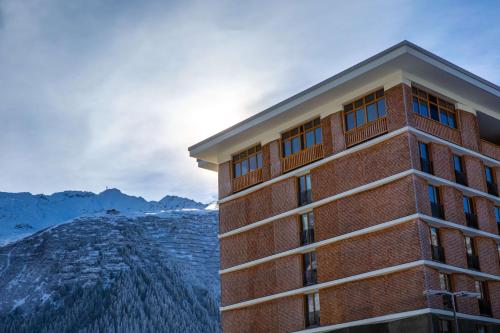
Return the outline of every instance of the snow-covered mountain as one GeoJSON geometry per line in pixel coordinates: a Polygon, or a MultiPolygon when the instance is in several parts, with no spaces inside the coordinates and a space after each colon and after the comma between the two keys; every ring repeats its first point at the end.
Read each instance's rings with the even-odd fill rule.
{"type": "Polygon", "coordinates": [[[155,203],[164,210],[171,208],[190,208],[143,215],[136,212],[149,206],[142,198],[125,197],[114,189],[97,195],[80,192],[62,192],[49,197],[20,194],[10,196],[3,194],[3,222],[15,218],[17,223],[25,223],[38,226],[49,221],[61,221],[83,212],[92,214],[39,231],[30,236],[0,247],[0,332],[219,332],[219,284],[218,280],[219,254],[217,235],[217,211],[205,209],[197,203],[176,197],[155,203]],[[116,211],[93,215],[109,208],[116,211]],[[117,211],[134,212],[134,214],[122,214],[117,211]],[[6,201],[17,199],[9,206],[6,201]],[[26,208],[19,211],[12,207],[26,208]]]}
{"type": "Polygon", "coordinates": [[[80,191],[68,191],[56,193],[49,195],[25,193],[10,193],[0,192],[0,245],[5,243],[31,234],[48,226],[61,223],[80,216],[91,216],[104,213],[109,210],[114,210],[121,213],[134,214],[155,213],[169,210],[186,208],[197,209],[205,208],[205,205],[190,199],[173,196],[167,196],[159,201],[147,201],[141,197],[129,196],[116,189],[108,189],[98,194],[80,191]]]}

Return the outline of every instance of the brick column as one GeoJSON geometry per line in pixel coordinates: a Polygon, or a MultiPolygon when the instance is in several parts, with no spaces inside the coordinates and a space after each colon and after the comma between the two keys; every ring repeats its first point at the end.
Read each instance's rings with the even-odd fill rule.
{"type": "Polygon", "coordinates": [[[343,120],[343,115],[342,110],[331,115],[330,126],[331,124],[331,134],[333,139],[332,146],[332,151],[334,154],[345,150],[346,148],[345,137],[344,133],[343,120]]]}
{"type": "Polygon", "coordinates": [[[271,171],[270,150],[270,143],[267,143],[262,146],[262,160],[263,158],[262,175],[263,181],[267,181],[267,180],[271,179],[271,171]]]}
{"type": "Polygon", "coordinates": [[[446,220],[462,225],[466,225],[465,216],[463,206],[463,197],[461,192],[453,187],[447,186],[441,186],[439,188],[441,195],[446,220]]]}
{"type": "Polygon", "coordinates": [[[221,199],[231,194],[232,194],[232,188],[231,165],[231,161],[229,161],[218,165],[218,183],[219,199],[221,199]]]}
{"type": "Polygon", "coordinates": [[[500,275],[500,267],[498,261],[498,252],[495,241],[491,239],[482,237],[476,237],[475,240],[475,244],[479,259],[480,267],[481,271],[495,275],[500,275]]]}
{"type": "Polygon", "coordinates": [[[269,150],[270,172],[270,178],[274,178],[280,175],[281,175],[281,156],[280,141],[278,138],[277,140],[271,141],[269,144],[269,150]]]}
{"type": "Polygon", "coordinates": [[[491,304],[492,310],[492,314],[494,318],[500,319],[500,297],[497,295],[500,295],[500,282],[492,281],[488,281],[488,286],[491,304]]]}
{"type": "Polygon", "coordinates": [[[411,99],[411,88],[405,84],[401,83],[385,91],[385,97],[387,113],[388,127],[389,132],[403,127],[408,125],[408,112],[411,105],[410,100],[408,100],[408,91],[411,99]]]}
{"type": "Polygon", "coordinates": [[[478,220],[478,225],[480,229],[491,233],[496,234],[498,230],[497,224],[495,218],[493,208],[494,206],[492,202],[482,197],[474,197],[474,203],[476,207],[477,218],[478,220]]]}
{"type": "Polygon", "coordinates": [[[440,228],[440,235],[441,245],[443,246],[445,254],[446,264],[464,268],[467,268],[466,250],[465,248],[464,237],[461,232],[455,229],[440,228]]]}
{"type": "Polygon", "coordinates": [[[430,143],[429,145],[431,158],[433,166],[434,175],[454,182],[454,175],[452,167],[452,156],[451,149],[447,146],[435,143],[430,143]]]}
{"type": "Polygon", "coordinates": [[[333,154],[333,144],[334,138],[332,135],[332,121],[333,115],[329,115],[326,117],[321,119],[323,150],[325,158],[326,157],[333,154]]]}
{"type": "Polygon", "coordinates": [[[480,139],[479,130],[477,119],[475,115],[469,112],[461,110],[457,110],[460,120],[460,128],[462,144],[465,147],[479,152],[480,143],[480,139]]]}
{"type": "Polygon", "coordinates": [[[486,183],[484,167],[482,161],[478,158],[467,155],[464,155],[463,158],[465,166],[467,177],[468,186],[485,192],[487,191],[486,187],[486,183]]]}

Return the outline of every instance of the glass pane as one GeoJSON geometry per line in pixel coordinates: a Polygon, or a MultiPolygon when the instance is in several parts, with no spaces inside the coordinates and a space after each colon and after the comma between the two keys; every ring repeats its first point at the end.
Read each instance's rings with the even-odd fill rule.
{"type": "Polygon", "coordinates": [[[314,216],[313,212],[309,212],[311,213],[308,213],[308,219],[309,225],[311,229],[314,227],[314,216]]]}
{"type": "Polygon", "coordinates": [[[434,104],[430,104],[430,109],[431,119],[438,121],[439,121],[439,112],[437,107],[438,106],[434,104]]]}
{"type": "Polygon", "coordinates": [[[354,104],[356,108],[358,108],[363,105],[363,99],[360,99],[356,101],[355,102],[354,104]]]}
{"type": "Polygon", "coordinates": [[[455,114],[451,112],[449,112],[448,115],[448,125],[453,128],[456,128],[456,125],[455,114]]]}
{"type": "Polygon", "coordinates": [[[302,229],[305,231],[309,229],[308,216],[308,214],[303,214],[301,215],[302,229]]]}
{"type": "Polygon", "coordinates": [[[437,103],[437,98],[434,96],[430,94],[429,95],[429,101],[433,103],[437,103]]]}
{"type": "Polygon", "coordinates": [[[240,177],[241,175],[241,165],[242,164],[238,163],[236,165],[235,163],[234,170],[234,176],[236,177],[240,177]]]}
{"type": "Polygon", "coordinates": [[[315,142],[314,133],[314,131],[307,131],[305,135],[305,144],[306,148],[309,148],[313,146],[315,142]]]}
{"type": "Polygon", "coordinates": [[[493,176],[491,168],[486,166],[485,169],[485,174],[487,183],[488,182],[493,183],[493,176]]]}
{"type": "Polygon", "coordinates": [[[413,112],[418,113],[419,113],[419,103],[417,98],[415,97],[413,97],[413,112]]]}
{"type": "Polygon", "coordinates": [[[367,103],[372,102],[375,98],[375,94],[373,93],[368,95],[365,98],[365,103],[367,103]]]}
{"type": "Polygon", "coordinates": [[[306,190],[309,191],[310,191],[312,187],[311,184],[311,177],[309,174],[305,176],[306,182],[306,190]]]}
{"type": "Polygon", "coordinates": [[[241,175],[244,175],[248,173],[248,160],[243,160],[241,163],[241,175]]]}
{"type": "Polygon", "coordinates": [[[257,168],[262,168],[263,161],[262,158],[262,154],[260,151],[257,155],[257,168]]]}
{"type": "Polygon", "coordinates": [[[321,144],[322,142],[322,134],[321,127],[319,127],[315,129],[315,143],[317,144],[321,144]]]}
{"type": "Polygon", "coordinates": [[[378,115],[380,117],[384,117],[386,115],[385,104],[385,97],[384,99],[380,99],[377,103],[378,115]]]}
{"type": "Polygon", "coordinates": [[[430,228],[431,236],[431,244],[434,246],[439,246],[439,241],[438,232],[436,228],[432,227],[430,228]]]}
{"type": "Polygon", "coordinates": [[[495,218],[497,223],[500,223],[500,209],[499,207],[495,207],[495,218]]]}
{"type": "Polygon", "coordinates": [[[470,202],[469,198],[464,196],[463,198],[463,202],[464,212],[466,213],[470,213],[471,211],[470,202]]]}
{"type": "Polygon", "coordinates": [[[440,120],[443,124],[448,126],[449,124],[448,125],[448,120],[447,113],[445,111],[441,110],[441,120],[440,120]]]}
{"type": "Polygon", "coordinates": [[[435,187],[431,185],[428,186],[429,198],[431,203],[437,203],[437,195],[435,187]]]}
{"type": "Polygon", "coordinates": [[[291,142],[290,140],[286,140],[284,143],[284,155],[285,157],[291,155],[291,142]]]}
{"type": "Polygon", "coordinates": [[[257,158],[254,154],[254,156],[250,157],[249,162],[250,171],[256,170],[257,168],[257,158]]]}
{"type": "Polygon", "coordinates": [[[384,96],[384,89],[381,89],[376,92],[376,97],[379,98],[383,96],[384,96]]]}
{"type": "Polygon", "coordinates": [[[465,237],[465,241],[466,251],[469,255],[473,255],[472,242],[470,237],[465,237]]]}
{"type": "Polygon", "coordinates": [[[377,112],[375,103],[367,105],[366,109],[367,111],[367,115],[368,121],[373,121],[377,119],[377,112]]]}
{"type": "Polygon", "coordinates": [[[457,156],[458,155],[453,155],[454,170],[458,172],[462,172],[462,168],[461,157],[457,156]]]}
{"type": "Polygon", "coordinates": [[[356,126],[359,127],[365,123],[365,114],[364,109],[359,109],[357,110],[356,111],[356,126]]]}
{"type": "Polygon", "coordinates": [[[419,143],[419,147],[420,155],[421,158],[427,160],[428,158],[427,144],[423,143],[419,143]]]}
{"type": "Polygon", "coordinates": [[[300,145],[300,138],[298,137],[294,137],[292,140],[292,154],[295,153],[299,152],[301,148],[300,145]]]}
{"type": "Polygon", "coordinates": [[[348,131],[354,128],[355,127],[354,118],[354,112],[353,112],[346,114],[346,130],[348,131]]]}
{"type": "Polygon", "coordinates": [[[429,117],[429,114],[427,104],[426,102],[420,101],[419,106],[420,115],[425,117],[429,117]]]}

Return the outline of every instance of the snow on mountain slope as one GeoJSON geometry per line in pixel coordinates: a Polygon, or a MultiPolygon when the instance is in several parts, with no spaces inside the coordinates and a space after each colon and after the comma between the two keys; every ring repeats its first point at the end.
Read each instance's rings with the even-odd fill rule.
{"type": "Polygon", "coordinates": [[[29,193],[10,193],[0,192],[0,246],[5,243],[31,234],[48,226],[60,223],[81,216],[89,216],[105,212],[111,208],[123,213],[133,213],[158,212],[166,210],[186,208],[202,208],[206,206],[190,199],[173,196],[167,196],[159,201],[147,201],[141,197],[129,196],[116,189],[108,189],[98,194],[80,191],[67,191],[46,195],[33,195],[29,193]]]}
{"type": "MultiPolygon", "coordinates": [[[[78,218],[70,222],[54,226],[0,248],[0,332],[219,332],[219,282],[218,278],[219,254],[217,235],[217,211],[191,209],[165,212],[153,215],[139,216],[103,215],[78,218]]],[[[67,192],[56,196],[65,199],[67,192]]],[[[141,199],[130,199],[132,203],[141,199]]],[[[83,196],[90,195],[79,192],[83,196]]]]}

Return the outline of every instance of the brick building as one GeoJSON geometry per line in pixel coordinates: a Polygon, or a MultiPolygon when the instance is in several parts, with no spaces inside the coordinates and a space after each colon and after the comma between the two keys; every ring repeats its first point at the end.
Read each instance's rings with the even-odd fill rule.
{"type": "Polygon", "coordinates": [[[500,332],[500,199],[497,185],[500,180],[500,87],[464,70],[413,44],[404,41],[238,124],[189,148],[191,156],[197,158],[200,167],[218,172],[219,185],[222,327],[227,332],[454,332],[452,297],[426,294],[428,290],[466,291],[479,293],[479,297],[455,297],[461,332],[500,332]]]}

